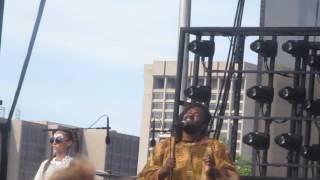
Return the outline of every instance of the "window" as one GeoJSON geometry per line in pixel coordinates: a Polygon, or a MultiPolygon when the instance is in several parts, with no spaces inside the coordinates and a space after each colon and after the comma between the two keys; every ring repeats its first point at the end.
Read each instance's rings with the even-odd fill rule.
{"type": "Polygon", "coordinates": [[[173,109],[174,107],[174,103],[172,102],[166,102],[165,105],[165,109],[173,109]]]}
{"type": "Polygon", "coordinates": [[[243,110],[243,103],[240,103],[239,108],[239,110],[243,110]]]}
{"type": "Polygon", "coordinates": [[[153,111],[152,114],[152,118],[159,119],[163,118],[162,117],[162,112],[158,111],[153,111]]]}
{"type": "Polygon", "coordinates": [[[163,103],[161,102],[153,102],[152,105],[152,109],[162,109],[163,107],[163,103]]]}
{"type": "Polygon", "coordinates": [[[209,110],[215,110],[216,106],[216,103],[210,103],[209,106],[209,110]]]}
{"type": "Polygon", "coordinates": [[[166,93],[166,99],[174,99],[175,98],[175,94],[173,93],[166,93]]]}
{"type": "Polygon", "coordinates": [[[221,132],[220,134],[220,138],[219,138],[222,142],[226,142],[228,138],[227,137],[227,133],[221,132]]]}
{"type": "Polygon", "coordinates": [[[165,121],[164,126],[166,129],[170,129],[172,124],[171,122],[166,122],[165,121]]]}
{"type": "Polygon", "coordinates": [[[176,81],[175,78],[171,77],[168,77],[167,79],[167,83],[166,87],[170,89],[174,89],[176,85],[176,81]]]}
{"type": "Polygon", "coordinates": [[[164,87],[164,78],[162,77],[154,77],[154,81],[153,84],[154,82],[153,87],[155,89],[163,89],[164,87]]]}
{"type": "Polygon", "coordinates": [[[163,99],[163,93],[161,92],[155,92],[152,94],[152,98],[155,99],[163,99]]]}
{"type": "Polygon", "coordinates": [[[244,89],[244,85],[245,81],[243,78],[241,84],[241,89],[244,89]]]}
{"type": "MultiPolygon", "coordinates": [[[[200,86],[203,86],[204,84],[204,77],[199,77],[198,80],[198,84],[196,85],[200,86]]],[[[195,84],[193,82],[193,77],[189,78],[189,85],[191,86],[195,86],[195,84]]]]}
{"type": "Polygon", "coordinates": [[[213,93],[215,94],[211,94],[211,100],[217,100],[217,94],[213,93]]]}
{"type": "Polygon", "coordinates": [[[220,77],[219,80],[219,87],[221,87],[222,86],[224,82],[223,81],[223,77],[220,77]]]}
{"type": "Polygon", "coordinates": [[[213,89],[217,89],[217,79],[215,78],[213,78],[211,82],[211,88],[213,89]]]}
{"type": "Polygon", "coordinates": [[[240,95],[240,100],[243,100],[243,94],[240,95]]]}
{"type": "Polygon", "coordinates": [[[165,119],[172,119],[173,117],[173,112],[165,112],[165,119]]]}
{"type": "Polygon", "coordinates": [[[222,126],[222,130],[227,130],[228,126],[228,123],[226,122],[224,122],[222,126]]]}
{"type": "Polygon", "coordinates": [[[204,78],[205,77],[200,77],[198,80],[198,85],[200,86],[204,86],[205,83],[204,78]]]}

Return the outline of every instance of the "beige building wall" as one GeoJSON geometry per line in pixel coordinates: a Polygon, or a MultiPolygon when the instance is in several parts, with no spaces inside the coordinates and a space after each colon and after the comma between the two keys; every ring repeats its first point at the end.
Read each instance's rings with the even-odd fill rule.
{"type": "Polygon", "coordinates": [[[9,149],[8,163],[7,172],[7,179],[18,179],[18,174],[20,158],[19,157],[20,150],[21,132],[21,121],[12,121],[12,131],[10,132],[9,149]]]}
{"type": "MultiPolygon", "coordinates": [[[[83,140],[84,142],[81,149],[82,149],[83,153],[85,153],[93,164],[97,171],[98,170],[103,171],[105,170],[106,150],[106,146],[105,141],[106,131],[86,130],[85,129],[83,136],[83,140]]],[[[96,177],[97,180],[103,180],[103,178],[101,177],[96,177]]]]}

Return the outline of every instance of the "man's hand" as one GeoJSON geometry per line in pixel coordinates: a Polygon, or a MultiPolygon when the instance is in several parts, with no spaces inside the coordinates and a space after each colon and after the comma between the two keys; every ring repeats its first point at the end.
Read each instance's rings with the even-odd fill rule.
{"type": "Polygon", "coordinates": [[[166,162],[166,166],[160,169],[159,174],[159,179],[163,179],[167,177],[168,176],[171,169],[175,168],[176,162],[174,158],[172,157],[170,157],[166,162]]]}
{"type": "Polygon", "coordinates": [[[215,177],[216,176],[215,167],[215,163],[213,159],[207,154],[203,157],[203,166],[205,171],[207,175],[211,177],[215,177]]]}

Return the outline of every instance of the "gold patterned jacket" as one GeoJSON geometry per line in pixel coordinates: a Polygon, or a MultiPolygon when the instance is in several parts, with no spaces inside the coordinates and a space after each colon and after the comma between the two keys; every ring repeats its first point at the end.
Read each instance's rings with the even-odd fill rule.
{"type": "MultiPolygon", "coordinates": [[[[196,142],[185,142],[181,141],[176,144],[175,151],[176,164],[173,172],[172,179],[177,180],[207,180],[211,179],[216,180],[239,180],[239,174],[236,168],[233,164],[229,157],[225,147],[222,143],[217,140],[206,137],[196,142]],[[216,174],[216,178],[211,178],[207,176],[204,170],[203,165],[203,157],[207,154],[213,159],[215,166],[216,174]]],[[[140,180],[157,180],[160,168],[164,167],[167,161],[171,154],[172,147],[174,142],[174,138],[169,138],[162,141],[158,144],[156,146],[149,158],[147,163],[143,170],[140,172],[138,176],[140,180]]]]}

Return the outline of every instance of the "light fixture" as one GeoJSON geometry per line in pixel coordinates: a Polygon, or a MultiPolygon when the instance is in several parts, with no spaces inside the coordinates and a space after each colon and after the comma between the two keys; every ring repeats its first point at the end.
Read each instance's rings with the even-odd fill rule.
{"type": "Polygon", "coordinates": [[[318,55],[314,55],[310,56],[308,61],[308,65],[312,67],[320,68],[320,56],[318,55]]]}
{"type": "Polygon", "coordinates": [[[275,143],[281,147],[286,149],[289,150],[300,150],[300,149],[302,142],[302,137],[291,133],[284,133],[286,134],[282,134],[275,137],[275,143]]]}
{"type": "Polygon", "coordinates": [[[273,94],[274,96],[273,88],[269,86],[254,86],[248,89],[247,89],[246,93],[248,97],[253,99],[261,103],[271,103],[273,100],[273,94]]]}
{"type": "Polygon", "coordinates": [[[211,88],[208,86],[192,86],[188,88],[184,91],[185,96],[194,100],[198,102],[209,102],[211,98],[211,88]]]}
{"type": "Polygon", "coordinates": [[[194,40],[188,44],[188,50],[189,50],[195,54],[204,57],[209,57],[214,55],[215,48],[215,44],[214,41],[206,40],[194,40]]]}
{"type": "Polygon", "coordinates": [[[244,138],[241,140],[246,144],[253,147],[254,149],[261,150],[265,150],[269,148],[270,142],[270,136],[268,134],[259,132],[251,132],[242,137],[244,138]]]}
{"type": "Polygon", "coordinates": [[[250,46],[251,50],[265,57],[275,57],[277,53],[277,47],[278,49],[277,42],[273,40],[257,40],[250,44],[250,46]]]}
{"type": "Polygon", "coordinates": [[[307,55],[308,55],[309,49],[310,49],[309,42],[304,40],[291,40],[287,41],[282,45],[282,49],[286,52],[290,54],[295,57],[303,57],[307,55]]]}
{"type": "Polygon", "coordinates": [[[302,147],[301,151],[301,155],[307,159],[313,161],[319,161],[320,159],[320,144],[312,144],[314,145],[309,146],[311,145],[306,145],[302,147]]]}
{"type": "Polygon", "coordinates": [[[303,103],[305,100],[305,88],[301,87],[299,87],[293,88],[288,86],[279,90],[279,96],[284,99],[291,103],[303,103]]]}
{"type": "Polygon", "coordinates": [[[305,107],[306,111],[310,112],[312,114],[317,116],[320,115],[320,99],[315,99],[317,100],[307,100],[305,104],[305,107]]]}

